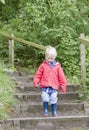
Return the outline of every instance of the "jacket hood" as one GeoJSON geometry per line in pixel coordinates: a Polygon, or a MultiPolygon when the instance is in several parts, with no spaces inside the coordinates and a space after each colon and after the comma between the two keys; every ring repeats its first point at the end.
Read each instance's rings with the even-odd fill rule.
{"type": "MultiPolygon", "coordinates": [[[[44,60],[43,63],[45,64],[49,64],[47,60],[44,60]]],[[[55,65],[60,65],[60,66],[62,65],[58,62],[57,61],[55,65]]]]}

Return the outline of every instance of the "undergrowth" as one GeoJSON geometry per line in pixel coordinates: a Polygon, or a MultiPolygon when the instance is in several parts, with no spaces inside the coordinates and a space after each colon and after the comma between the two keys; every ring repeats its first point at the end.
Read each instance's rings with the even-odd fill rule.
{"type": "Polygon", "coordinates": [[[13,104],[14,100],[13,98],[14,88],[15,84],[14,83],[10,78],[5,71],[6,67],[3,63],[0,63],[0,120],[4,119],[8,116],[9,112],[10,105],[13,104]]]}

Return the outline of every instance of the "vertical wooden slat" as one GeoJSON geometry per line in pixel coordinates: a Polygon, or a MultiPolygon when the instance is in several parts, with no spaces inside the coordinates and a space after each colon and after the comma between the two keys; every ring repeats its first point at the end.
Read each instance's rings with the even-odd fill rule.
{"type": "MultiPolygon", "coordinates": [[[[9,40],[9,64],[12,66],[14,66],[14,40],[10,39],[9,40]]],[[[12,34],[12,36],[13,36],[13,35],[12,34]]]]}
{"type": "MultiPolygon", "coordinates": [[[[86,85],[86,57],[85,52],[86,54],[85,50],[86,52],[85,48],[85,44],[81,43],[80,46],[80,56],[81,70],[81,85],[84,86],[86,85]]],[[[80,34],[80,38],[84,38],[84,34],[80,34]]]]}

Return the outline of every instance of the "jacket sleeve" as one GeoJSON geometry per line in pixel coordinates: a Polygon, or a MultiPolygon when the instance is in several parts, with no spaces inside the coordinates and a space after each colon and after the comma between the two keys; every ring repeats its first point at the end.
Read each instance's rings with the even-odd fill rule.
{"type": "Polygon", "coordinates": [[[43,71],[43,68],[42,63],[37,70],[34,76],[33,83],[34,87],[35,87],[40,84],[41,79],[43,71]]]}
{"type": "Polygon", "coordinates": [[[58,78],[60,86],[61,93],[62,91],[63,93],[66,92],[66,88],[67,82],[65,75],[61,66],[60,64],[58,71],[58,78]]]}

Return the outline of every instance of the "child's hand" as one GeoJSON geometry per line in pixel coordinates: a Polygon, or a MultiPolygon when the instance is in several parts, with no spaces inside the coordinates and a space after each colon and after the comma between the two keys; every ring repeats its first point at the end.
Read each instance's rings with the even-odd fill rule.
{"type": "Polygon", "coordinates": [[[35,88],[39,87],[38,83],[35,87],[35,88]]]}
{"type": "Polygon", "coordinates": [[[59,86],[61,87],[59,88],[62,93],[65,94],[66,92],[66,87],[59,86]]]}

